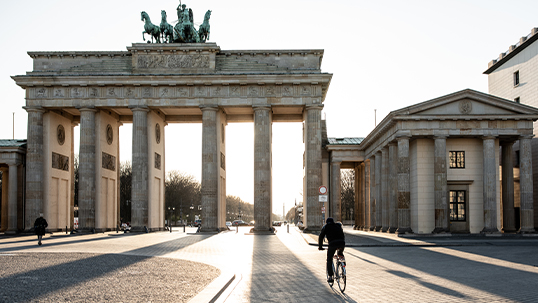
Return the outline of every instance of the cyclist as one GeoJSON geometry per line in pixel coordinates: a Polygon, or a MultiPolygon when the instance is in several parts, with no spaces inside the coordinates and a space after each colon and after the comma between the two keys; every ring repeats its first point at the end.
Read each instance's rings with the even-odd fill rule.
{"type": "Polygon", "coordinates": [[[341,223],[335,223],[333,218],[329,217],[326,221],[326,223],[323,227],[319,236],[318,245],[318,250],[324,250],[322,246],[325,236],[327,238],[329,245],[328,245],[326,265],[328,276],[328,282],[334,282],[334,277],[333,279],[334,274],[332,266],[332,260],[335,252],[337,252],[337,255],[343,257],[343,253],[345,246],[345,238],[341,223]]]}

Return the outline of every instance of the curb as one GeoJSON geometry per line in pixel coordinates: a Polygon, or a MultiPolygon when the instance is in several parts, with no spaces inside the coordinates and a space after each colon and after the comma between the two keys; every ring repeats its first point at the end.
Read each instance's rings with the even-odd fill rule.
{"type": "Polygon", "coordinates": [[[205,302],[212,303],[217,301],[221,295],[236,278],[236,274],[222,273],[222,274],[205,287],[202,291],[188,301],[190,303],[196,303],[205,302]]]}

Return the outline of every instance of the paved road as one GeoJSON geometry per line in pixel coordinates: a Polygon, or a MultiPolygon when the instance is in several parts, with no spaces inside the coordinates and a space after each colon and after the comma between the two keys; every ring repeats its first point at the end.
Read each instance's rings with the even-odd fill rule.
{"type": "MultiPolygon", "coordinates": [[[[348,230],[348,242],[354,247],[347,247],[345,251],[348,271],[348,287],[345,294],[329,287],[325,281],[324,259],[326,255],[308,242],[315,243],[315,238],[299,233],[293,226],[287,234],[287,226],[281,226],[276,235],[248,235],[248,227],[240,228],[238,234],[234,231],[213,235],[202,234],[186,235],[180,232],[127,235],[104,234],[79,236],[47,237],[41,247],[36,246],[34,237],[0,238],[0,260],[6,257],[1,255],[25,253],[38,256],[48,253],[60,253],[59,258],[66,253],[85,253],[98,254],[103,258],[113,258],[117,254],[132,257],[159,257],[153,259],[183,262],[187,260],[215,266],[220,270],[220,278],[216,279],[190,302],[208,302],[227,282],[232,281],[218,298],[218,302],[537,302],[538,268],[538,238],[516,239],[483,238],[475,239],[405,239],[382,233],[367,233],[348,230]]],[[[150,288],[145,295],[129,301],[169,301],[158,295],[171,290],[150,288]]],[[[167,282],[178,288],[183,282],[179,279],[167,282]]],[[[136,264],[144,261],[135,259],[129,262],[136,264]]],[[[1,274],[0,279],[12,279],[1,274]]],[[[95,278],[95,283],[105,283],[95,278]]]]}

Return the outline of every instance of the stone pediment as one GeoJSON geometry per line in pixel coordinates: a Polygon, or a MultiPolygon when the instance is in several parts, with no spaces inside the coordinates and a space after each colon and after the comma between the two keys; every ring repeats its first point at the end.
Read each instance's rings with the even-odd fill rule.
{"type": "Polygon", "coordinates": [[[435,116],[510,116],[526,115],[530,114],[534,115],[538,115],[538,109],[511,101],[476,91],[472,90],[465,90],[420,103],[392,112],[394,116],[426,116],[430,117],[435,116]]]}

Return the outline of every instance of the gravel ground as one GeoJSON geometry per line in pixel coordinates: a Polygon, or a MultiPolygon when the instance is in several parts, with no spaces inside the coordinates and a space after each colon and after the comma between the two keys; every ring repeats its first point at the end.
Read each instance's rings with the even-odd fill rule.
{"type": "Polygon", "coordinates": [[[0,302],[102,302],[106,301],[117,302],[185,302],[192,298],[214,279],[219,276],[220,272],[217,268],[205,264],[182,260],[165,258],[136,256],[113,254],[57,253],[27,253],[7,254],[0,254],[0,302]]]}

